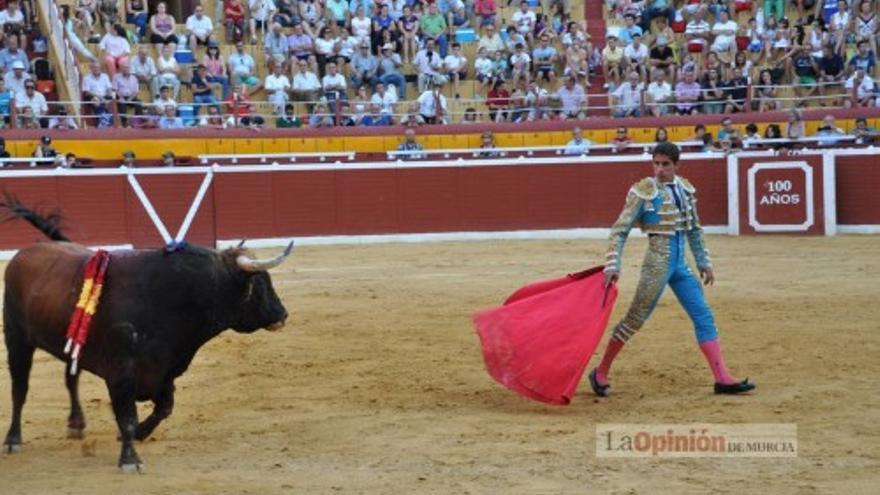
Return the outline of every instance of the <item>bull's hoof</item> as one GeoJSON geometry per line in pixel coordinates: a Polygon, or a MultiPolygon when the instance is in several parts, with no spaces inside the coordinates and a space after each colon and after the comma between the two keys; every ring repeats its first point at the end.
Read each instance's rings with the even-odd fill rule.
{"type": "Polygon", "coordinates": [[[20,443],[8,443],[3,445],[3,451],[8,454],[12,454],[21,452],[22,447],[20,443]]]}
{"type": "Polygon", "coordinates": [[[127,463],[125,464],[120,464],[119,469],[124,474],[144,474],[144,467],[143,463],[127,463]]]}
{"type": "Polygon", "coordinates": [[[77,428],[67,427],[67,439],[75,439],[79,440],[84,438],[84,428],[77,428]]]}

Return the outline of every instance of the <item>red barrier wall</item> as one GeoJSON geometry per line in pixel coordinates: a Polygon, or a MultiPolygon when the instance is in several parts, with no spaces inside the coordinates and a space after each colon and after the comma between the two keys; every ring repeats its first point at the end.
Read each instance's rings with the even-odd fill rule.
{"type": "Polygon", "coordinates": [[[880,201],[877,194],[880,189],[880,166],[875,159],[868,159],[864,156],[838,156],[836,164],[836,190],[837,220],[839,224],[854,225],[875,225],[880,224],[880,201]]]}
{"type": "MultiPolygon", "coordinates": [[[[423,168],[321,169],[300,171],[217,173],[186,237],[189,242],[210,245],[218,239],[291,237],[300,236],[412,233],[608,227],[616,218],[630,184],[651,174],[650,164],[640,161],[593,164],[548,164],[497,166],[464,166],[423,168]]],[[[131,243],[138,247],[163,245],[162,239],[124,176],[56,176],[13,178],[0,176],[0,188],[16,193],[25,204],[60,209],[65,217],[64,229],[73,240],[93,245],[131,243]]],[[[138,180],[172,237],[176,235],[203,178],[203,174],[138,175],[138,180]]],[[[685,161],[681,173],[693,181],[699,190],[701,218],[706,226],[727,224],[727,185],[724,159],[685,161]]],[[[0,249],[17,248],[42,237],[22,221],[0,225],[0,249]]]]}

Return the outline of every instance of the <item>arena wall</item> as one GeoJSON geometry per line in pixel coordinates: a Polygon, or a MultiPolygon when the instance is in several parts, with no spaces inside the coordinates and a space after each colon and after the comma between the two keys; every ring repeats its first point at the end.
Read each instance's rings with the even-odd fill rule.
{"type": "MultiPolygon", "coordinates": [[[[15,193],[25,204],[63,211],[65,230],[73,240],[91,245],[163,246],[168,240],[160,234],[157,218],[172,238],[179,237],[193,243],[210,245],[238,239],[267,239],[406,234],[532,232],[584,229],[606,229],[616,218],[629,184],[651,173],[647,155],[596,157],[558,157],[506,160],[347,163],[288,165],[239,165],[161,169],[6,170],[0,173],[0,189],[15,193]],[[201,186],[206,187],[202,201],[193,204],[201,186]],[[132,180],[143,190],[146,202],[137,195],[132,180]],[[191,210],[191,221],[184,221],[191,210]]],[[[731,192],[731,156],[686,153],[683,157],[681,173],[692,181],[699,191],[699,211],[702,223],[717,232],[735,233],[730,208],[741,208],[742,197],[731,192]]],[[[880,199],[871,194],[878,183],[880,168],[876,155],[840,156],[837,160],[837,224],[880,225],[880,199]]],[[[40,234],[21,221],[0,224],[0,250],[12,250],[40,239],[40,234]]],[[[803,159],[821,168],[825,154],[803,159]]],[[[769,154],[763,161],[792,159],[769,154]]],[[[746,166],[755,159],[741,160],[746,166]]]]}

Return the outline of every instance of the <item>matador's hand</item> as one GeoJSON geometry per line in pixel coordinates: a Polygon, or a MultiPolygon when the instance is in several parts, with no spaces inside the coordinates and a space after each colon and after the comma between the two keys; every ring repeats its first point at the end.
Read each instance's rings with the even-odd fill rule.
{"type": "Polygon", "coordinates": [[[705,286],[706,285],[714,285],[714,273],[711,267],[699,268],[701,278],[705,286]]]}
{"type": "Polygon", "coordinates": [[[604,272],[604,287],[608,287],[612,284],[617,282],[619,278],[619,273],[615,271],[604,272]]]}

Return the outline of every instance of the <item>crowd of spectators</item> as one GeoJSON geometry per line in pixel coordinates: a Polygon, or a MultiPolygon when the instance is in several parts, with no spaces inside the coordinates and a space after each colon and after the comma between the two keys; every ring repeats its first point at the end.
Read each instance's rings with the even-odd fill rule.
{"type": "MultiPolygon", "coordinates": [[[[288,127],[373,126],[581,119],[595,115],[621,117],[734,113],[808,106],[877,106],[880,93],[875,77],[880,2],[872,0],[819,0],[798,2],[788,7],[780,0],[606,0],[609,28],[603,46],[591,43],[584,21],[574,20],[567,0],[216,0],[210,13],[198,3],[186,19],[175,19],[163,2],[153,5],[144,0],[77,0],[61,10],[70,43],[88,64],[81,79],[81,99],[89,125],[148,128],[213,127],[288,127]],[[601,76],[605,92],[588,100],[588,91],[601,76]]],[[[8,124],[9,107],[15,107],[20,127],[76,126],[72,119],[51,117],[45,97],[28,86],[30,64],[22,44],[28,42],[30,0],[0,0],[6,6],[0,12],[4,48],[0,52],[0,111],[8,124]]]]}
{"type": "Polygon", "coordinates": [[[612,29],[602,50],[602,65],[611,99],[612,115],[619,117],[649,115],[738,113],[746,110],[763,111],[812,106],[877,107],[880,88],[874,81],[880,20],[880,2],[869,0],[804,0],[789,7],[781,0],[681,0],[608,0],[609,9],[620,25],[612,29]]]}

